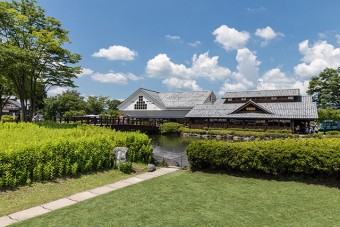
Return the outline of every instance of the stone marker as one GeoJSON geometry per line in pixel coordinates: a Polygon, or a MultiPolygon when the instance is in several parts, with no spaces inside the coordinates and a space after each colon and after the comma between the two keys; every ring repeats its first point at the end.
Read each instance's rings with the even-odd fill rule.
{"type": "Polygon", "coordinates": [[[156,170],[156,166],[153,164],[148,164],[147,169],[148,167],[148,172],[152,172],[156,170]]]}
{"type": "Polygon", "coordinates": [[[128,155],[128,148],[126,147],[115,147],[113,150],[117,164],[121,162],[124,163],[127,161],[128,155]]]}

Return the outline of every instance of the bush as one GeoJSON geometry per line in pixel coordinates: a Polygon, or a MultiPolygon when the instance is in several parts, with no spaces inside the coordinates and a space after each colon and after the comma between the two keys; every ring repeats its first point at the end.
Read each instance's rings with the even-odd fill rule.
{"type": "Polygon", "coordinates": [[[232,170],[248,172],[256,172],[274,175],[294,175],[311,176],[340,178],[340,139],[325,138],[323,139],[294,139],[262,141],[242,142],[208,141],[197,141],[190,143],[186,150],[189,162],[192,169],[205,169],[228,170],[232,170]]]}
{"type": "Polygon", "coordinates": [[[58,177],[75,176],[93,171],[97,171],[114,168],[114,159],[113,148],[117,146],[127,146],[131,155],[130,161],[140,161],[148,164],[152,157],[151,143],[149,138],[144,134],[133,132],[128,133],[122,132],[117,132],[109,129],[98,127],[84,126],[62,127],[64,124],[43,123],[39,124],[23,123],[8,123],[4,124],[0,123],[0,164],[0,188],[5,188],[28,184],[35,181],[45,181],[54,179],[58,177]],[[53,125],[59,126],[53,129],[53,125]]]}
{"type": "Polygon", "coordinates": [[[5,123],[6,122],[13,122],[14,121],[14,117],[13,117],[9,115],[2,115],[1,120],[1,122],[5,123]]]}
{"type": "Polygon", "coordinates": [[[160,125],[160,130],[162,134],[163,134],[180,133],[181,131],[181,127],[183,126],[179,123],[175,122],[167,122],[169,123],[164,123],[160,125]]]}

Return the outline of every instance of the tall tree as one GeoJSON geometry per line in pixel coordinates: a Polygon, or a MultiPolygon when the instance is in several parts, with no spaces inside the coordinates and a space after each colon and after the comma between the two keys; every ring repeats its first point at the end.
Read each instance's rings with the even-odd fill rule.
{"type": "Polygon", "coordinates": [[[0,68],[13,85],[19,97],[22,107],[23,115],[23,120],[27,121],[27,110],[31,117],[36,108],[39,90],[42,86],[45,91],[51,86],[64,86],[75,87],[72,79],[81,71],[81,67],[72,67],[71,64],[77,63],[80,59],[80,55],[72,53],[63,47],[65,43],[69,43],[68,32],[61,27],[61,23],[53,17],[47,17],[43,8],[40,7],[35,0],[21,0],[23,1],[0,2],[0,68]]]}
{"type": "Polygon", "coordinates": [[[309,87],[307,91],[308,94],[314,97],[319,108],[325,109],[328,107],[339,109],[340,107],[340,66],[338,69],[334,69],[328,68],[324,69],[319,75],[312,78],[309,84],[309,87]]]}
{"type": "Polygon", "coordinates": [[[92,114],[97,115],[103,113],[107,108],[108,97],[98,96],[100,97],[94,96],[89,96],[87,100],[88,111],[87,112],[88,114],[92,114]]]}
{"type": "Polygon", "coordinates": [[[2,116],[2,112],[7,102],[10,98],[11,95],[13,95],[13,90],[11,85],[3,75],[2,76],[0,71],[0,120],[2,116]]]}

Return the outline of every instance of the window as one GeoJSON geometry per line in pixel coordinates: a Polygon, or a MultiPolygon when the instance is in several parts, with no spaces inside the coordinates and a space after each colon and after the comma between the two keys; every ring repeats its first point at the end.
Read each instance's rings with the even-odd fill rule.
{"type": "Polygon", "coordinates": [[[139,96],[138,100],[134,106],[134,109],[147,109],[147,104],[146,104],[144,100],[143,102],[143,96],[139,96]]]}
{"type": "Polygon", "coordinates": [[[256,109],[256,108],[252,106],[250,106],[246,107],[246,110],[249,111],[255,111],[256,109]]]}

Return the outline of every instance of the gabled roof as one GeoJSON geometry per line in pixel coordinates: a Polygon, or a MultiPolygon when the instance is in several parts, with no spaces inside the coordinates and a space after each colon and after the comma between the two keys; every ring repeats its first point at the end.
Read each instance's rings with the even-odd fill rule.
{"type": "Polygon", "coordinates": [[[274,97],[293,96],[299,96],[300,94],[299,89],[285,89],[283,90],[266,90],[250,91],[246,91],[230,92],[226,92],[223,96],[222,98],[224,99],[229,98],[243,98],[262,97],[274,97]]]}
{"type": "Polygon", "coordinates": [[[186,116],[188,118],[239,118],[270,119],[317,119],[318,117],[316,103],[312,102],[311,96],[301,96],[301,102],[285,102],[263,103],[256,103],[256,105],[268,111],[273,114],[251,112],[247,113],[232,113],[236,110],[242,108],[244,105],[244,103],[234,103],[226,104],[216,103],[213,105],[198,105],[193,108],[186,116]]]}
{"type": "Polygon", "coordinates": [[[166,108],[164,104],[160,98],[159,96],[159,92],[154,91],[142,88],[140,88],[137,90],[121,103],[117,108],[120,109],[128,102],[132,101],[131,99],[137,95],[137,94],[141,94],[151,100],[155,103],[157,103],[160,107],[165,108],[166,108]]]}
{"type": "Polygon", "coordinates": [[[164,109],[192,109],[196,105],[203,104],[209,99],[210,95],[215,99],[216,99],[214,92],[210,91],[204,91],[182,92],[174,92],[162,93],[142,88],[140,88],[131,95],[118,106],[118,109],[121,109],[124,105],[132,100],[137,94],[141,94],[147,98],[160,106],[164,109]]]}
{"type": "Polygon", "coordinates": [[[194,91],[192,92],[187,92],[167,93],[159,93],[159,95],[166,108],[190,108],[190,109],[199,104],[204,104],[212,93],[215,96],[212,91],[194,91]]]}
{"type": "Polygon", "coordinates": [[[251,100],[249,100],[249,101],[245,103],[245,104],[241,106],[231,113],[232,114],[236,114],[240,111],[251,105],[252,105],[263,111],[264,113],[268,114],[272,114],[271,112],[266,109],[262,106],[259,105],[251,100]]]}

